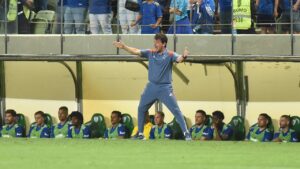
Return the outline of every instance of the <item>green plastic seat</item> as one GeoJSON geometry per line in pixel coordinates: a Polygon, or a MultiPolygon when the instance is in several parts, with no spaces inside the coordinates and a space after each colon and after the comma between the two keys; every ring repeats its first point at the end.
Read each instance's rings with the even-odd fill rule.
{"type": "Polygon", "coordinates": [[[212,123],[212,116],[210,115],[206,115],[206,119],[205,124],[206,126],[210,127],[212,123]]]}
{"type": "Polygon", "coordinates": [[[50,129],[53,125],[53,123],[52,116],[50,114],[45,113],[45,123],[50,129]]]}
{"type": "Polygon", "coordinates": [[[297,133],[297,138],[300,139],[300,117],[298,116],[292,116],[291,119],[291,127],[294,131],[295,129],[296,135],[297,133]]]}
{"type": "Polygon", "coordinates": [[[122,114],[122,122],[125,127],[126,133],[125,138],[130,138],[131,135],[134,128],[133,120],[131,116],[130,115],[125,113],[126,114],[122,114]]]}
{"type": "Polygon", "coordinates": [[[176,118],[174,118],[169,124],[168,122],[168,126],[171,128],[172,134],[171,139],[181,140],[184,139],[184,135],[179,124],[176,120],[176,118]]]}
{"type": "Polygon", "coordinates": [[[154,126],[155,124],[155,120],[154,122],[155,115],[149,115],[150,121],[154,126]]]}
{"type": "Polygon", "coordinates": [[[233,135],[231,139],[232,140],[240,141],[245,139],[246,131],[244,123],[244,118],[243,118],[240,116],[233,116],[231,120],[228,125],[229,126],[233,129],[233,135]]]}
{"type": "Polygon", "coordinates": [[[85,124],[85,125],[89,127],[90,129],[91,138],[97,138],[104,137],[104,134],[106,129],[106,125],[104,116],[100,113],[95,113],[92,117],[90,121],[85,124]]]}
{"type": "Polygon", "coordinates": [[[25,116],[23,114],[19,113],[18,113],[16,117],[16,123],[23,128],[23,137],[27,136],[26,135],[26,123],[25,116]]]}

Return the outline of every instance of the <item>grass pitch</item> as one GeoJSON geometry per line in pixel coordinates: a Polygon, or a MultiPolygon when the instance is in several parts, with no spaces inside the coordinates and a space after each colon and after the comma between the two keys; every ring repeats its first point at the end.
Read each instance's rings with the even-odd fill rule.
{"type": "Polygon", "coordinates": [[[240,142],[200,142],[194,141],[190,142],[170,140],[160,141],[121,140],[81,140],[63,139],[59,140],[51,139],[1,139],[0,140],[0,169],[57,169],[61,168],[84,169],[162,169],[256,169],[260,168],[265,169],[300,169],[300,143],[262,143],[240,142]]]}

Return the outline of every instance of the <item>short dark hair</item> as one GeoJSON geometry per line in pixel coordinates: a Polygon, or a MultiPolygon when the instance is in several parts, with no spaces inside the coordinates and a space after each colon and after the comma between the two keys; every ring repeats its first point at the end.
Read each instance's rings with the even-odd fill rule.
{"type": "Polygon", "coordinates": [[[206,112],[203,110],[198,110],[197,109],[196,114],[199,113],[206,117],[206,112]]]}
{"type": "Polygon", "coordinates": [[[122,118],[122,113],[120,111],[114,110],[114,112],[113,110],[111,114],[115,114],[120,118],[122,118]]]}
{"type": "Polygon", "coordinates": [[[62,106],[58,109],[60,110],[64,111],[63,112],[68,114],[68,108],[66,106],[62,106]]]}
{"type": "Polygon", "coordinates": [[[79,120],[80,124],[84,123],[83,122],[83,117],[82,113],[81,113],[78,111],[74,111],[70,114],[70,118],[75,117],[79,120]]]}
{"type": "Polygon", "coordinates": [[[224,116],[223,112],[222,112],[218,110],[216,111],[215,111],[211,114],[221,120],[224,120],[225,117],[224,116]]]}
{"type": "Polygon", "coordinates": [[[37,111],[34,115],[34,116],[39,115],[40,115],[44,118],[45,117],[45,113],[42,111],[37,111]]]}
{"type": "Polygon", "coordinates": [[[290,115],[282,115],[281,118],[285,118],[289,121],[291,121],[291,119],[290,115]]]}
{"type": "Polygon", "coordinates": [[[167,45],[168,40],[167,36],[165,34],[161,33],[157,33],[154,38],[155,40],[159,40],[163,43],[166,43],[167,45]]]}
{"type": "Polygon", "coordinates": [[[5,111],[5,114],[10,114],[14,117],[18,116],[17,115],[16,111],[12,109],[9,109],[5,111]]]}
{"type": "Polygon", "coordinates": [[[161,111],[157,111],[156,114],[158,114],[164,118],[165,116],[165,114],[161,111]]]}

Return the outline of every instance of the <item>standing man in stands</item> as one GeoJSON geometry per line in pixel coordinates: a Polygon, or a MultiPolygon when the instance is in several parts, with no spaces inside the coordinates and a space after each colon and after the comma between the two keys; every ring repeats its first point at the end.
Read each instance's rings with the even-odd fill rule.
{"type": "Polygon", "coordinates": [[[5,124],[0,131],[0,137],[6,138],[17,137],[23,137],[23,128],[17,124],[16,123],[16,118],[17,114],[15,110],[10,109],[5,111],[5,124]]]}
{"type": "Polygon", "coordinates": [[[60,106],[58,113],[58,117],[60,122],[56,125],[53,126],[51,132],[51,138],[67,138],[68,134],[68,130],[70,126],[69,127],[68,118],[68,108],[64,106],[62,106],[61,108],[60,106]]]}
{"type": "Polygon", "coordinates": [[[145,58],[149,59],[149,67],[148,76],[149,82],[146,87],[141,97],[140,103],[138,107],[138,120],[139,138],[144,140],[143,130],[144,132],[144,124],[145,114],[152,105],[158,100],[162,101],[168,108],[176,118],[185,136],[186,140],[192,140],[182,113],[177,103],[176,98],[173,92],[172,83],[172,67],[174,62],[179,63],[183,62],[187,58],[188,52],[187,47],[184,51],[183,55],[180,55],[172,51],[170,51],[166,48],[168,40],[167,35],[159,33],[155,35],[154,40],[154,49],[150,49],[142,50],[125,45],[123,42],[114,42],[113,44],[118,48],[123,49],[128,52],[135,55],[145,58]]]}

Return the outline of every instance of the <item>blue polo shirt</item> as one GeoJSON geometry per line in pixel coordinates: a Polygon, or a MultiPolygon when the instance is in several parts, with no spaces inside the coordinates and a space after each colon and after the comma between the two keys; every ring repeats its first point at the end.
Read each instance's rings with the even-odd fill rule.
{"type": "MultiPolygon", "coordinates": [[[[282,10],[286,12],[290,12],[291,6],[292,6],[290,2],[290,0],[280,0],[279,3],[282,10]]],[[[293,6],[297,1],[298,0],[293,0],[293,6]]]]}
{"type": "Polygon", "coordinates": [[[0,128],[0,137],[2,137],[1,132],[2,130],[6,130],[7,131],[12,130],[15,125],[17,125],[15,129],[15,136],[11,136],[14,137],[23,137],[23,127],[20,126],[16,124],[11,125],[9,126],[10,125],[5,126],[7,127],[3,126],[4,127],[3,129],[1,125],[0,128]]]}
{"type": "Polygon", "coordinates": [[[156,1],[150,2],[145,1],[141,3],[140,10],[140,14],[142,17],[140,24],[142,25],[141,30],[142,28],[141,33],[144,34],[151,34],[158,33],[159,31],[159,27],[158,27],[154,29],[148,25],[156,23],[158,19],[162,17],[162,12],[159,4],[156,1]]]}
{"type": "MultiPolygon", "coordinates": [[[[150,132],[150,139],[157,139],[159,138],[155,138],[155,130],[157,127],[159,135],[161,132],[162,134],[163,128],[164,127],[159,128],[159,127],[155,125],[156,126],[153,126],[150,132]]],[[[164,131],[164,138],[166,139],[170,139],[172,134],[171,128],[168,126],[167,126],[164,131]]]]}
{"type": "Polygon", "coordinates": [[[273,15],[274,9],[274,0],[260,0],[258,6],[257,12],[258,14],[269,15],[273,15]]]}
{"type": "Polygon", "coordinates": [[[112,10],[111,5],[111,0],[90,0],[89,11],[89,13],[94,14],[107,14],[111,13],[112,10]]]}
{"type": "Polygon", "coordinates": [[[89,1],[90,0],[67,0],[67,6],[69,7],[76,8],[80,7],[85,8],[87,8],[89,4],[88,5],[89,1]]]}
{"type": "Polygon", "coordinates": [[[40,131],[38,130],[42,130],[40,136],[40,138],[50,138],[51,129],[47,128],[49,127],[42,128],[45,126],[39,126],[35,125],[31,127],[29,131],[28,137],[31,137],[31,134],[33,130],[40,131]]]}
{"type": "Polygon", "coordinates": [[[222,12],[229,12],[230,11],[231,13],[232,7],[232,0],[219,0],[220,10],[222,12]]]}
{"type": "Polygon", "coordinates": [[[148,73],[148,80],[153,83],[156,84],[171,84],[172,80],[172,70],[173,62],[177,62],[176,61],[179,56],[180,55],[172,51],[169,51],[166,49],[160,54],[155,51],[150,49],[145,49],[147,50],[141,50],[141,57],[147,58],[149,60],[148,73]]]}
{"type": "Polygon", "coordinates": [[[126,127],[122,124],[120,124],[115,127],[110,128],[110,130],[107,129],[104,134],[104,138],[108,139],[109,138],[109,134],[113,133],[113,131],[114,133],[116,129],[117,130],[118,136],[119,137],[124,137],[126,133],[125,128],[126,127]]]}
{"type": "Polygon", "coordinates": [[[170,6],[170,8],[174,8],[174,2],[175,4],[175,8],[182,12],[182,14],[180,15],[175,15],[175,20],[178,21],[188,16],[187,11],[188,0],[172,0],[170,6]]]}

